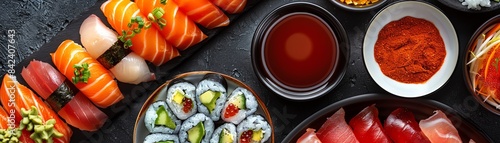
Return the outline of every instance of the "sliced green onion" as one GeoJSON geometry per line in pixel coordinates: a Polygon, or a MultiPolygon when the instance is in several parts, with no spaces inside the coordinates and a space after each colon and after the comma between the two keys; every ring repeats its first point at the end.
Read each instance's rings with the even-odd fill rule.
{"type": "MultiPolygon", "coordinates": [[[[160,0],[160,3],[164,5],[166,5],[167,0],[160,0]]],[[[498,0],[497,1],[498,3],[498,0]]]]}

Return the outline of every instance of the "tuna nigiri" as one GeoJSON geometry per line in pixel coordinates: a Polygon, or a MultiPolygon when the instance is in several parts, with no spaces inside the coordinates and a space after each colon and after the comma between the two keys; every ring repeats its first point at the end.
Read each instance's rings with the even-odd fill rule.
{"type": "Polygon", "coordinates": [[[91,103],[88,98],[76,89],[73,84],[68,81],[65,77],[50,65],[46,63],[34,60],[29,63],[29,65],[22,70],[21,74],[30,87],[49,103],[50,106],[69,124],[82,130],[91,131],[95,131],[101,127],[108,118],[106,114],[105,114],[91,103]]]}
{"type": "Polygon", "coordinates": [[[352,130],[346,122],[345,119],[345,112],[343,108],[341,108],[330,117],[327,120],[321,127],[318,131],[317,134],[318,138],[324,143],[335,143],[339,142],[350,143],[359,143],[359,142],[356,138],[352,130]]]}
{"type": "Polygon", "coordinates": [[[184,12],[189,18],[190,19],[196,22],[209,29],[212,29],[218,27],[227,26],[229,23],[229,19],[224,13],[208,0],[174,0],[179,6],[182,12],[184,12]]]}
{"type": "Polygon", "coordinates": [[[180,12],[179,7],[174,1],[168,0],[163,4],[158,0],[135,0],[135,2],[140,9],[143,14],[146,15],[153,12],[156,7],[156,9],[161,8],[164,12],[161,18],[166,21],[164,26],[159,26],[159,24],[152,24],[159,30],[169,43],[171,43],[180,50],[184,50],[191,46],[196,44],[208,37],[196,26],[193,21],[189,19],[184,13],[180,12]]]}
{"type": "Polygon", "coordinates": [[[211,0],[211,2],[218,6],[225,11],[230,14],[234,14],[242,12],[245,7],[247,0],[211,0]]]}
{"type": "MultiPolygon", "coordinates": [[[[0,105],[0,129],[2,129],[8,131],[14,129],[12,128],[17,128],[17,126],[15,127],[9,127],[9,120],[11,120],[11,122],[19,123],[19,121],[17,121],[13,118],[10,118],[10,114],[8,114],[0,105]]],[[[23,143],[34,143],[34,141],[30,138],[30,134],[27,130],[22,131],[22,132],[20,137],[18,137],[19,141],[23,143]]],[[[14,125],[13,123],[12,125],[14,125]]]]}
{"type": "MultiPolygon", "coordinates": [[[[173,46],[166,42],[160,33],[154,28],[143,28],[140,32],[136,34],[130,39],[132,43],[131,50],[136,53],[140,56],[158,66],[165,63],[170,60],[180,55],[178,51],[173,46]]],[[[141,13],[139,9],[135,3],[128,0],[109,0],[101,5],[101,10],[107,18],[109,24],[119,33],[123,36],[123,31],[127,31],[131,30],[128,26],[132,18],[140,17],[145,23],[149,23],[148,19],[141,13]]]]}
{"type": "Polygon", "coordinates": [[[114,31],[105,26],[102,22],[96,15],[92,14],[86,19],[85,19],[80,28],[80,35],[82,44],[90,55],[104,66],[111,71],[117,80],[125,83],[138,84],[142,82],[146,82],[155,79],[155,75],[149,71],[149,69],[146,63],[143,58],[132,52],[128,48],[124,48],[122,43],[118,40],[117,35],[114,31]]]}
{"type": "Polygon", "coordinates": [[[83,82],[78,82],[74,85],[82,92],[94,103],[98,106],[105,108],[112,105],[116,103],[124,98],[116,82],[108,71],[94,59],[79,45],[70,40],[64,40],[59,46],[55,52],[51,54],[53,63],[57,68],[62,73],[69,79],[76,77],[75,73],[78,69],[75,66],[80,65],[88,64],[88,70],[90,75],[88,79],[87,83],[83,82]]]}
{"type": "Polygon", "coordinates": [[[300,137],[299,138],[297,141],[297,143],[322,143],[317,136],[315,132],[315,129],[307,128],[305,133],[300,137]]]}
{"type": "Polygon", "coordinates": [[[55,120],[54,128],[60,133],[64,135],[59,138],[51,138],[56,142],[61,143],[65,143],[69,142],[72,135],[72,131],[66,123],[60,119],[56,113],[51,109],[32,91],[28,88],[23,85],[19,84],[17,81],[12,79],[10,75],[5,75],[3,79],[1,88],[0,89],[0,99],[2,104],[7,111],[14,109],[17,118],[21,117],[22,109],[33,109],[30,107],[34,107],[38,110],[38,115],[40,115],[43,122],[47,122],[50,118],[55,120]],[[9,106],[9,103],[11,103],[11,99],[15,99],[15,106],[9,106]]]}
{"type": "Polygon", "coordinates": [[[390,113],[392,114],[390,114],[386,119],[384,128],[388,136],[396,143],[406,143],[410,142],[419,143],[430,143],[430,142],[427,137],[423,134],[412,112],[405,108],[399,108],[390,113]]]}
{"type": "Polygon", "coordinates": [[[349,125],[351,126],[356,137],[360,142],[369,142],[386,143],[390,143],[391,141],[390,139],[385,132],[381,123],[378,117],[378,110],[375,106],[374,104],[365,108],[349,121],[349,125]]]}
{"type": "Polygon", "coordinates": [[[442,111],[438,110],[436,110],[433,115],[426,119],[422,120],[420,120],[419,125],[422,131],[429,140],[433,143],[462,143],[462,141],[459,135],[457,130],[453,125],[452,123],[442,111]]]}

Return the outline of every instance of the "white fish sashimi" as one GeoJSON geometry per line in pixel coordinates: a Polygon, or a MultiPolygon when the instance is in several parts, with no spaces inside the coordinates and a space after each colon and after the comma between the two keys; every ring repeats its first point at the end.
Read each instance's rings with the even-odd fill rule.
{"type": "MultiPolygon", "coordinates": [[[[80,35],[82,44],[86,49],[91,56],[96,59],[105,52],[118,40],[116,32],[115,32],[103,24],[101,20],[97,16],[92,14],[86,19],[85,19],[80,28],[80,35]]],[[[113,74],[117,80],[125,83],[136,84],[153,80],[155,79],[155,75],[149,71],[149,69],[144,59],[136,54],[134,53],[130,53],[125,57],[117,64],[110,69],[109,69],[113,74]]]]}
{"type": "Polygon", "coordinates": [[[435,110],[433,115],[426,119],[419,121],[419,125],[422,131],[432,143],[444,143],[442,142],[451,143],[462,143],[462,141],[459,135],[457,130],[443,112],[439,110],[435,110]]]}

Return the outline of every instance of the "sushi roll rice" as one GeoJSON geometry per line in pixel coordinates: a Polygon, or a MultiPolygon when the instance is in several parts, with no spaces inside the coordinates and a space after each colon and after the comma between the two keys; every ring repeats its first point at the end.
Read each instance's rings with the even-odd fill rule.
{"type": "Polygon", "coordinates": [[[262,143],[267,141],[271,135],[271,128],[269,124],[262,116],[258,115],[252,115],[250,116],[249,116],[244,120],[237,126],[238,140],[239,143],[262,143]]]}
{"type": "Polygon", "coordinates": [[[210,143],[237,143],[237,136],[236,127],[234,124],[230,123],[226,123],[220,126],[216,129],[215,130],[210,140],[210,143]]]}
{"type": "Polygon", "coordinates": [[[166,102],[172,111],[179,119],[184,120],[191,116],[197,112],[197,106],[195,98],[195,93],[196,87],[191,83],[190,82],[183,79],[178,79],[173,81],[172,81],[170,85],[168,86],[166,102]]]}
{"type": "Polygon", "coordinates": [[[214,129],[214,124],[212,120],[208,117],[202,113],[198,113],[185,120],[183,123],[180,130],[179,137],[181,143],[208,143],[213,133],[214,129]]]}
{"type": "Polygon", "coordinates": [[[198,111],[204,114],[209,117],[214,121],[218,121],[220,118],[222,109],[227,97],[226,91],[227,87],[227,83],[224,77],[218,74],[206,74],[203,78],[199,83],[196,89],[196,98],[198,106],[198,111]]]}
{"type": "Polygon", "coordinates": [[[177,119],[176,117],[167,105],[165,101],[156,101],[156,102],[150,105],[146,112],[145,119],[145,125],[148,130],[152,133],[164,133],[171,134],[176,133],[180,130],[181,120],[177,119]]]}
{"type": "Polygon", "coordinates": [[[179,140],[177,136],[176,135],[166,134],[158,133],[154,133],[156,134],[151,134],[145,137],[144,143],[179,143],[179,140]]]}
{"type": "Polygon", "coordinates": [[[258,104],[253,94],[248,90],[244,88],[238,87],[232,92],[227,101],[224,105],[222,112],[223,114],[221,118],[226,122],[230,122],[235,124],[239,124],[246,117],[253,114],[257,109],[258,105],[258,104]]]}

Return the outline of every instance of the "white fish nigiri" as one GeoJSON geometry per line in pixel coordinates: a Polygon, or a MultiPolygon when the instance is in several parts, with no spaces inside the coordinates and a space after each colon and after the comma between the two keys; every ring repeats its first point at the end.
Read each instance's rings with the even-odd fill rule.
{"type": "Polygon", "coordinates": [[[442,142],[451,143],[462,143],[462,141],[457,130],[454,126],[453,124],[447,116],[442,111],[438,110],[436,110],[433,115],[426,119],[424,119],[419,122],[419,125],[422,131],[432,143],[444,143],[442,142]]]}
{"type": "MultiPolygon", "coordinates": [[[[92,14],[86,19],[84,21],[81,26],[79,31],[82,44],[86,49],[89,54],[95,59],[97,59],[103,54],[112,46],[117,42],[118,38],[117,34],[112,30],[102,23],[102,21],[96,15],[92,14]]],[[[136,54],[131,52],[115,65],[109,69],[111,71],[118,81],[126,83],[137,84],[155,79],[155,75],[149,71],[149,69],[144,59],[136,54]]]]}

